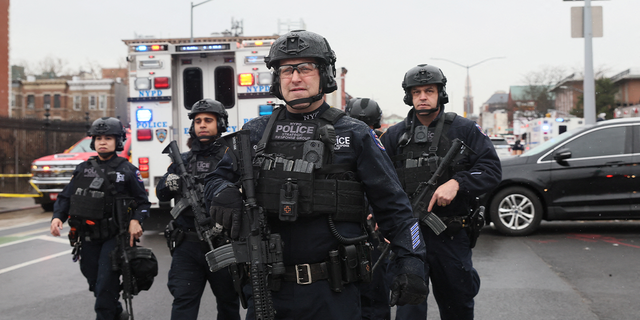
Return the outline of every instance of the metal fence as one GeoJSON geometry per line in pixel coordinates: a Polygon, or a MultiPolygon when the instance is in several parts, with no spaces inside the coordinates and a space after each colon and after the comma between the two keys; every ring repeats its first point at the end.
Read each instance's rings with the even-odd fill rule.
{"type": "Polygon", "coordinates": [[[10,174],[29,174],[32,161],[44,156],[56,153],[60,153],[85,136],[88,128],[86,122],[76,122],[58,121],[48,122],[43,120],[7,118],[0,117],[0,193],[33,193],[34,191],[27,178],[15,176],[6,176],[10,174]]]}

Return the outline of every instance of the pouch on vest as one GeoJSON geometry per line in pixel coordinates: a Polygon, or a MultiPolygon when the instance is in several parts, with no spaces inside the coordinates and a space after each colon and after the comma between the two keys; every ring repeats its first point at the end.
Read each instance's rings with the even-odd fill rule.
{"type": "Polygon", "coordinates": [[[104,192],[96,190],[78,188],[75,194],[70,197],[70,207],[69,214],[83,219],[96,220],[100,220],[104,218],[105,206],[106,204],[104,192]]]}
{"type": "Polygon", "coordinates": [[[297,184],[293,179],[289,178],[285,184],[283,184],[280,190],[280,201],[279,220],[284,221],[290,221],[292,222],[297,220],[298,213],[297,212],[298,192],[298,188],[297,184]]]}

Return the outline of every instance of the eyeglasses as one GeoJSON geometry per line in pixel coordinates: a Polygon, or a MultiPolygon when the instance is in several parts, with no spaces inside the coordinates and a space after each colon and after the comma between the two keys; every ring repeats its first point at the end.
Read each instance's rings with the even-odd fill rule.
{"type": "Polygon", "coordinates": [[[283,65],[278,68],[278,72],[281,78],[291,78],[296,69],[301,76],[308,76],[312,74],[318,67],[316,63],[304,62],[306,63],[301,63],[293,65],[283,65]]]}

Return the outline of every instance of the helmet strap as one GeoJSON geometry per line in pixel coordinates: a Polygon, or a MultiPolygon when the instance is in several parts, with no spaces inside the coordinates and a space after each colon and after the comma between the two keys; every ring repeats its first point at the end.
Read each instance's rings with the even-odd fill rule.
{"type": "Polygon", "coordinates": [[[294,109],[305,109],[309,107],[315,102],[321,100],[325,93],[321,92],[316,95],[312,97],[298,99],[290,101],[285,100],[283,99],[287,105],[294,109]],[[303,103],[309,103],[309,104],[303,107],[294,107],[294,105],[302,104],[303,103]]]}
{"type": "Polygon", "coordinates": [[[113,152],[105,152],[107,153],[98,152],[98,156],[99,155],[101,159],[107,159],[107,160],[111,158],[112,156],[116,155],[116,151],[111,151],[113,152]]]}

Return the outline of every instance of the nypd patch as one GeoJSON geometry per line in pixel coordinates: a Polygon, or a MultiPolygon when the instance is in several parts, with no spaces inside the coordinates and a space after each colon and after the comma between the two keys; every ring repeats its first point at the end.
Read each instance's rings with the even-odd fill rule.
{"type": "Polygon", "coordinates": [[[480,126],[480,125],[476,123],[475,125],[480,132],[484,135],[486,136],[485,132],[483,130],[480,126]]]}
{"type": "Polygon", "coordinates": [[[385,151],[385,149],[382,143],[381,142],[373,129],[372,128],[369,132],[370,135],[373,139],[378,147],[383,151],[385,151]]]}
{"type": "Polygon", "coordinates": [[[139,170],[136,170],[136,175],[137,179],[139,182],[143,182],[143,179],[139,170]]]}

